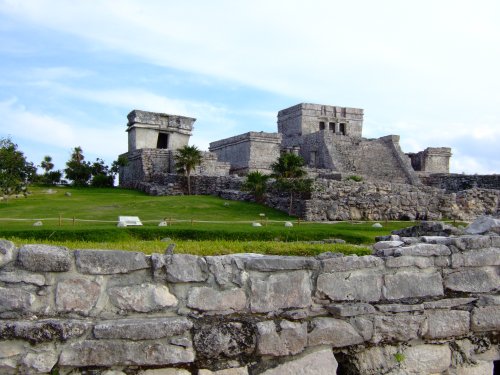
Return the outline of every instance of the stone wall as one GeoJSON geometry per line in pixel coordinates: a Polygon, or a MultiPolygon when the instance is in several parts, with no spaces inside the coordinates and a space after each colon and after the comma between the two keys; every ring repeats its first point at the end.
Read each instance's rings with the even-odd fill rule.
{"type": "Polygon", "coordinates": [[[432,174],[421,176],[422,181],[427,185],[437,187],[452,192],[456,192],[473,188],[479,188],[500,190],[500,175],[496,174],[490,175],[476,175],[454,174],[432,174]]]}
{"type": "Polygon", "coordinates": [[[282,257],[251,254],[205,257],[176,254],[147,256],[141,253],[116,251],[78,250],[42,245],[25,245],[20,248],[5,240],[0,240],[0,373],[5,374],[35,374],[40,373],[112,375],[197,374],[240,375],[358,374],[363,375],[388,374],[493,374],[493,361],[500,361],[500,235],[476,235],[457,237],[428,237],[412,238],[394,236],[373,246],[376,255],[359,257],[328,253],[315,257],[282,257]]]}
{"type": "Polygon", "coordinates": [[[316,188],[311,199],[304,202],[301,214],[306,220],[314,221],[331,220],[435,220],[445,218],[469,221],[483,214],[495,215],[500,213],[500,191],[476,188],[456,193],[448,193],[444,190],[426,186],[417,186],[379,182],[360,182],[348,181],[316,180],[316,188]]]}

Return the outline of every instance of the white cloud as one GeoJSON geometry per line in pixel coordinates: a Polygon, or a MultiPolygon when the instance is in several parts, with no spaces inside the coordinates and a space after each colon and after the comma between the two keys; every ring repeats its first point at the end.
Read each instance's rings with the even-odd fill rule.
{"type": "MultiPolygon", "coordinates": [[[[499,87],[500,41],[500,2],[485,0],[474,4],[463,0],[404,2],[397,0],[365,1],[268,1],[236,2],[228,0],[178,2],[121,0],[119,6],[109,1],[24,0],[0,0],[0,11],[19,21],[75,36],[79,47],[95,53],[119,53],[126,59],[173,68],[279,93],[294,100],[365,108],[365,135],[400,134],[404,151],[417,151],[428,146],[452,146],[458,162],[452,164],[457,171],[462,167],[488,169],[494,165],[490,153],[481,155],[482,150],[467,149],[470,139],[487,143],[500,139],[499,87]]],[[[74,97],[113,107],[136,108],[198,117],[193,142],[205,149],[209,141],[240,133],[230,115],[238,110],[214,105],[208,100],[204,102],[167,98],[144,89],[88,90],[65,86],[58,89],[74,97]]],[[[57,80],[59,74],[71,73],[57,70],[41,72],[57,80]]],[[[55,120],[38,116],[47,121],[55,120]]]]}

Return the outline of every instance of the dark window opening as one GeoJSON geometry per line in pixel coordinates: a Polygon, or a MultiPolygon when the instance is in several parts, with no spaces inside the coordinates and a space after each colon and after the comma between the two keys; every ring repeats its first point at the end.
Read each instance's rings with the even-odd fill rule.
{"type": "Polygon", "coordinates": [[[163,133],[159,133],[157,143],[157,148],[160,149],[167,149],[168,147],[168,134],[163,133]]]}
{"type": "Polygon", "coordinates": [[[346,124],[344,123],[340,123],[339,126],[339,130],[340,134],[345,135],[346,133],[346,124]]]}
{"type": "Polygon", "coordinates": [[[500,360],[495,360],[497,361],[493,361],[493,375],[500,375],[500,360]]]}
{"type": "Polygon", "coordinates": [[[320,123],[319,121],[319,129],[321,130],[325,130],[325,122],[321,121],[320,123]]]}
{"type": "Polygon", "coordinates": [[[335,123],[333,122],[329,122],[329,130],[333,132],[335,132],[335,123]]]}

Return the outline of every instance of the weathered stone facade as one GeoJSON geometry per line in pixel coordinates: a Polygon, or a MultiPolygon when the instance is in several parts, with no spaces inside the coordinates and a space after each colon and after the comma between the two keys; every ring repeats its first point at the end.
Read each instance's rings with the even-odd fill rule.
{"type": "Polygon", "coordinates": [[[201,257],[181,254],[167,255],[115,251],[77,250],[41,245],[27,245],[17,248],[8,241],[0,240],[0,252],[5,260],[0,263],[0,373],[5,374],[93,374],[97,375],[210,374],[287,374],[291,375],[314,374],[491,374],[497,370],[500,357],[500,235],[490,234],[455,237],[424,236],[418,238],[393,236],[374,245],[376,255],[358,257],[327,253],[317,257],[286,257],[245,254],[201,257]]]}
{"type": "Polygon", "coordinates": [[[277,133],[253,132],[249,132],[244,134],[210,143],[209,151],[217,155],[217,160],[230,163],[231,167],[230,174],[248,174],[249,172],[258,171],[269,175],[272,171],[270,167],[280,156],[281,141],[282,139],[281,134],[277,133]]]}
{"type": "Polygon", "coordinates": [[[141,149],[154,149],[152,148],[175,150],[187,145],[196,119],[182,116],[173,115],[136,110],[132,110],[127,117],[128,119],[127,130],[129,143],[128,150],[133,151],[141,149]]]}
{"type": "Polygon", "coordinates": [[[414,170],[429,173],[449,173],[449,163],[451,156],[451,149],[446,147],[437,148],[433,148],[429,147],[424,150],[417,153],[411,153],[407,154],[411,160],[411,164],[414,170]]]}

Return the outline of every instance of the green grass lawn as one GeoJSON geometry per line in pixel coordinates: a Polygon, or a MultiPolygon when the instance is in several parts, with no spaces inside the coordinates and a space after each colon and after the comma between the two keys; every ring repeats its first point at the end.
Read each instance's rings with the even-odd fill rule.
{"type": "Polygon", "coordinates": [[[395,222],[383,223],[384,228],[373,228],[371,223],[298,223],[297,219],[265,206],[247,202],[225,201],[213,196],[178,196],[156,197],[132,190],[113,188],[105,189],[60,187],[52,188],[53,194],[48,194],[45,187],[31,187],[32,194],[27,198],[15,198],[0,202],[0,237],[12,239],[18,244],[32,242],[61,244],[74,248],[110,248],[151,252],[163,251],[166,245],[161,239],[168,238],[177,244],[176,251],[200,254],[222,254],[234,252],[254,252],[303,255],[319,253],[325,251],[366,252],[366,248],[359,248],[352,245],[372,244],[376,236],[388,234],[392,230],[409,226],[409,222],[395,222]],[[120,215],[140,217],[145,226],[139,227],[116,228],[116,223],[120,215]],[[321,245],[303,242],[340,237],[351,245],[321,245]],[[173,225],[159,228],[158,223],[165,219],[173,225]],[[285,228],[284,221],[292,221],[295,227],[285,228]],[[263,227],[252,227],[251,222],[260,221],[263,227]],[[41,219],[43,226],[34,228],[33,223],[41,219]]]}

